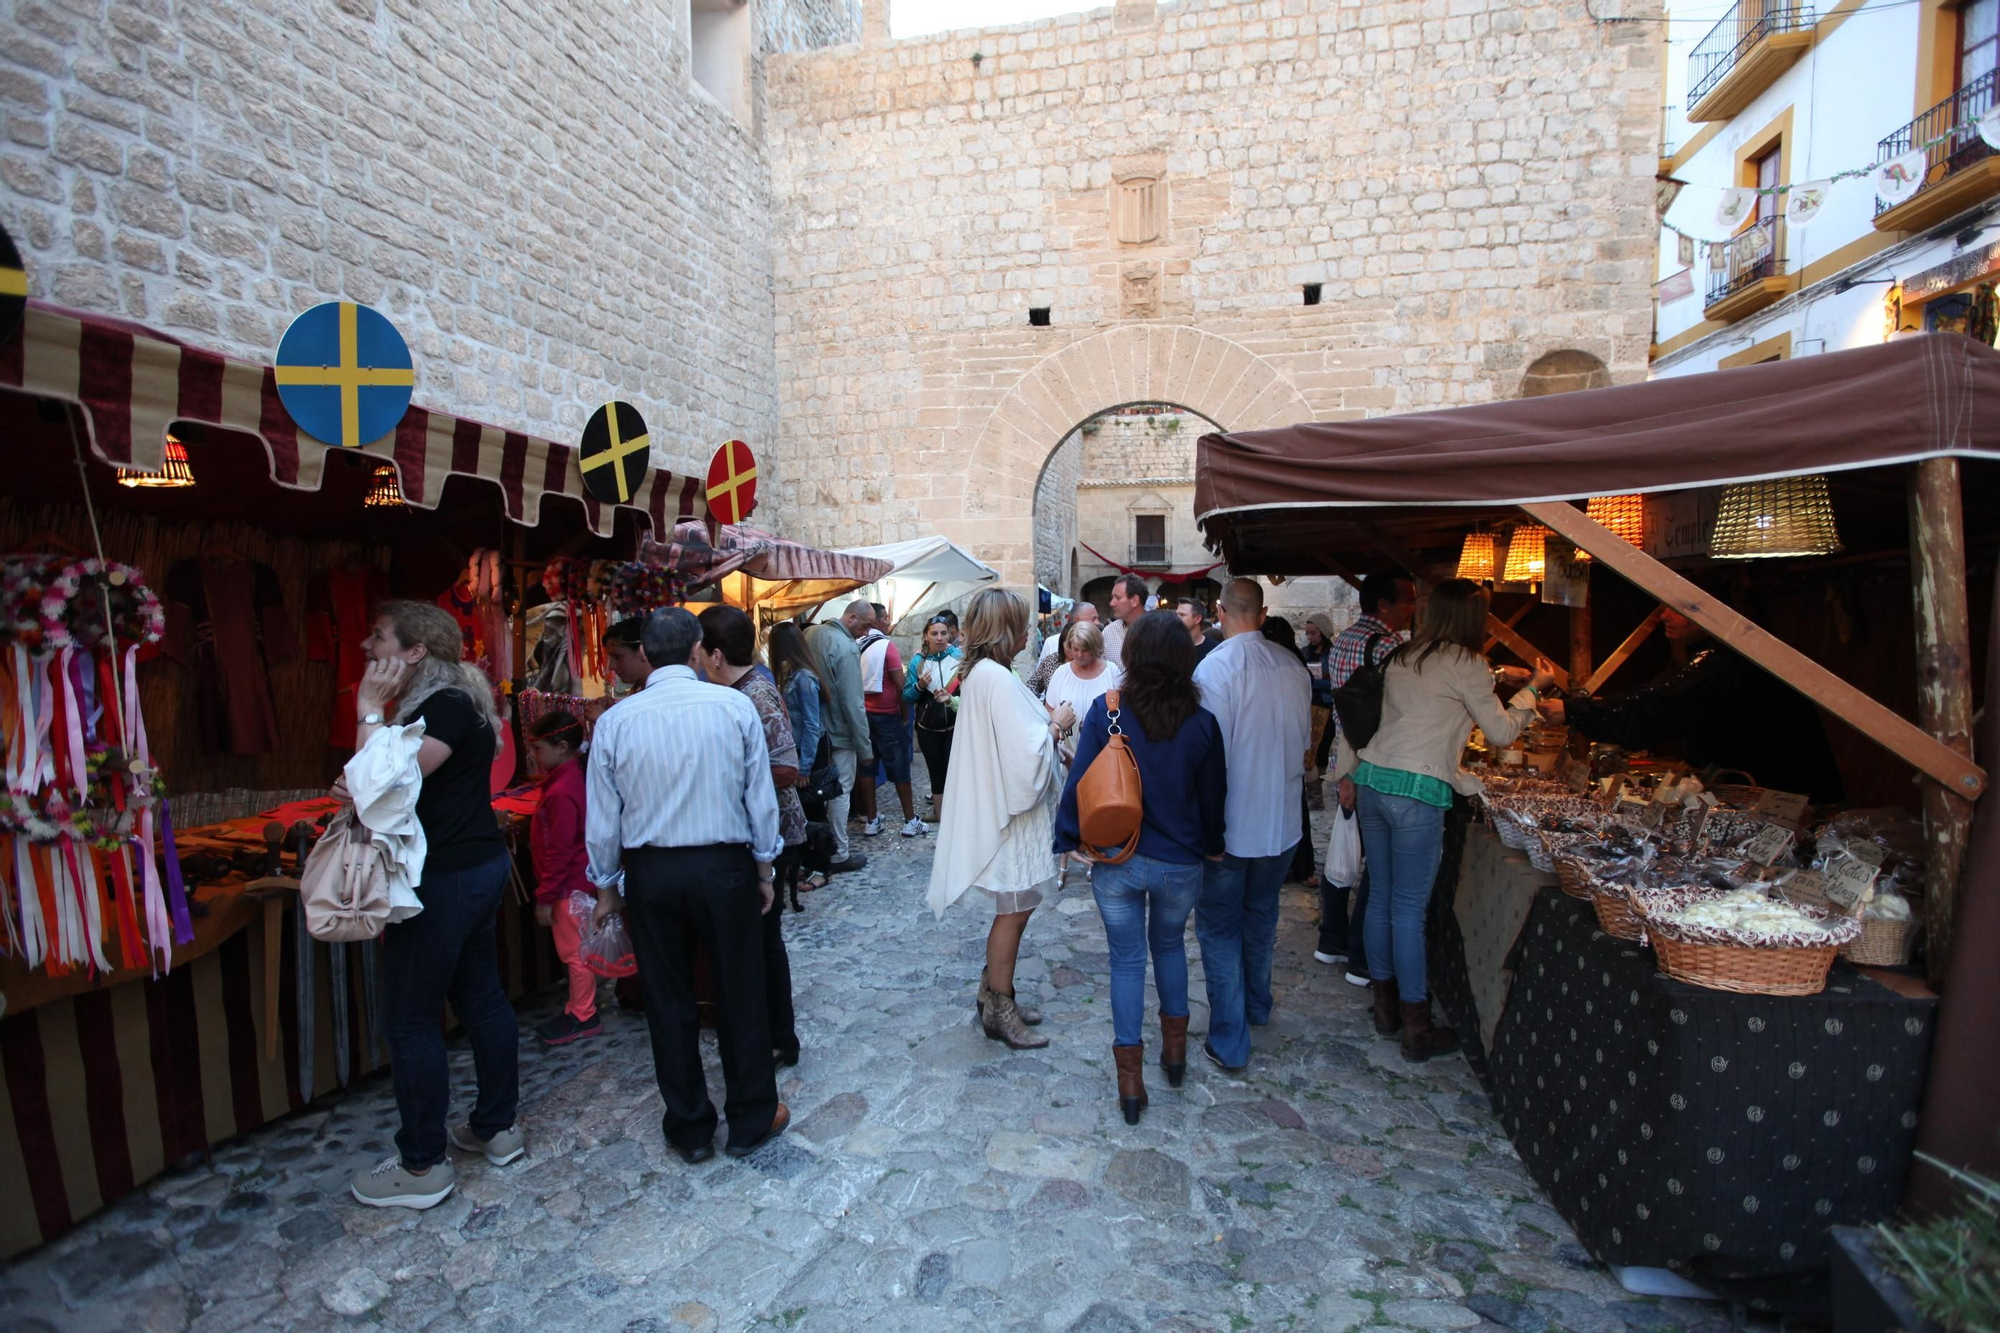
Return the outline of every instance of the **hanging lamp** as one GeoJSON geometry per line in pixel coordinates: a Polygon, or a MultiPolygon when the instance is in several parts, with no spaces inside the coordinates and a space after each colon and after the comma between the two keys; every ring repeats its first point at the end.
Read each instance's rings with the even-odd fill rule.
{"type": "Polygon", "coordinates": [[[120,485],[130,488],[166,489],[191,487],[196,485],[185,444],[176,436],[169,434],[166,438],[161,469],[155,473],[126,468],[117,468],[116,479],[120,485]]]}
{"type": "Polygon", "coordinates": [[[403,507],[405,501],[400,489],[398,473],[393,464],[384,463],[376,465],[371,475],[369,486],[363,501],[364,507],[371,508],[403,507]]]}
{"type": "Polygon", "coordinates": [[[1588,518],[1604,527],[1629,544],[1636,546],[1642,544],[1644,533],[1644,504],[1642,496],[1634,494],[1593,497],[1588,500],[1586,514],[1588,518]]]}
{"type": "Polygon", "coordinates": [[[1496,578],[1496,554],[1494,537],[1490,533],[1474,531],[1464,537],[1456,572],[1458,579],[1482,582],[1496,578]]]}
{"type": "Polygon", "coordinates": [[[1514,529],[1507,550],[1504,568],[1499,580],[1504,583],[1533,583],[1543,581],[1545,569],[1545,551],[1548,529],[1540,525],[1523,525],[1514,529]]]}
{"type": "Polygon", "coordinates": [[[1736,484],[1723,488],[1709,550],[1715,559],[1746,559],[1830,554],[1842,550],[1825,475],[1807,475],[1736,484]]]}

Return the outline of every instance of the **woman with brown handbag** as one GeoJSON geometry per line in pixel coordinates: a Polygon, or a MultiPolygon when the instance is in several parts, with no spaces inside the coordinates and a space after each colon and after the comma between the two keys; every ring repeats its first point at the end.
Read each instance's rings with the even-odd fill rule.
{"type": "Polygon", "coordinates": [[[1147,1102],[1143,1073],[1144,982],[1150,944],[1161,1025],[1161,1065],[1171,1086],[1180,1087],[1185,1071],[1189,1005],[1185,926],[1203,887],[1202,859],[1220,860],[1224,849],[1225,762],[1220,725],[1203,707],[1192,680],[1196,651],[1174,611],[1148,612],[1132,625],[1125,639],[1121,688],[1095,701],[1079,727],[1076,756],[1057,817],[1055,848],[1094,861],[1091,882],[1109,944],[1114,1046],[1120,1108],[1128,1124],[1137,1123],[1147,1102]],[[1087,788],[1093,762],[1113,759],[1121,747],[1137,765],[1142,815],[1135,842],[1124,848],[1087,848],[1081,842],[1089,811],[1080,809],[1080,788],[1087,788]]]}

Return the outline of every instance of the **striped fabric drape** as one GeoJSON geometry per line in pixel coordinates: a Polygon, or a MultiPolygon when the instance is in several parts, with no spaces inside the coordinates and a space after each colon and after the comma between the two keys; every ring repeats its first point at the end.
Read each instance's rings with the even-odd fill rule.
{"type": "MultiPolygon", "coordinates": [[[[133,980],[47,1002],[0,1019],[0,1200],[0,1260],[36,1247],[184,1158],[299,1109],[299,1021],[293,939],[299,914],[286,910],[280,977],[265,975],[262,913],[211,950],[156,980],[133,980]],[[280,987],[278,1056],[266,1059],[266,986],[280,987]]],[[[547,985],[560,970],[547,933],[534,925],[532,905],[508,895],[498,924],[502,980],[511,996],[547,985]]],[[[316,945],[313,1015],[314,1093],[322,1097],[337,1088],[329,946],[316,945]]],[[[369,1049],[358,945],[348,948],[350,1082],[382,1066],[386,1056],[369,1049]]]]}
{"type": "MultiPolygon", "coordinates": [[[[105,462],[146,471],[159,470],[169,424],[181,420],[257,435],[268,448],[272,481],[291,489],[318,490],[329,446],[300,433],[278,399],[272,368],[220,356],[131,323],[29,302],[20,336],[0,348],[0,385],[82,405],[92,452],[105,462]]],[[[410,406],[394,433],[358,450],[395,463],[405,503],[420,509],[437,509],[449,474],[477,477],[500,486],[507,518],[530,527],[539,522],[544,495],[572,496],[583,502],[589,527],[599,536],[612,535],[615,507],[631,507],[649,515],[654,533],[669,533],[677,522],[705,514],[699,481],[655,467],[631,506],[604,505],[584,490],[575,447],[410,406]]]]}

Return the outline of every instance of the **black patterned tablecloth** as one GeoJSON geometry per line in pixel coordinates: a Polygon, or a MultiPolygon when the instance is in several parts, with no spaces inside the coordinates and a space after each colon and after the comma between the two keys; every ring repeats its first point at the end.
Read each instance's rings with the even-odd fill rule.
{"type": "Polygon", "coordinates": [[[1497,1112],[1527,1167],[1589,1250],[1607,1264],[1673,1268],[1710,1289],[1797,1309],[1823,1302],[1829,1226],[1886,1220],[1896,1213],[1914,1140],[1937,1001],[1904,997],[1838,961],[1823,993],[1809,997],[1749,996],[1689,986],[1658,975],[1651,950],[1601,934],[1590,906],[1547,888],[1537,898],[1511,959],[1514,983],[1484,1072],[1497,1112]]]}

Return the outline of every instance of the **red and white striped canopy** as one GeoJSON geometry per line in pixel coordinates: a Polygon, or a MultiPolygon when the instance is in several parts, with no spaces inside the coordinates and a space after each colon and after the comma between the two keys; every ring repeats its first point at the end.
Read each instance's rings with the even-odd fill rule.
{"type": "MultiPolygon", "coordinates": [[[[279,401],[271,367],[221,356],[127,321],[29,302],[20,336],[0,348],[0,385],[82,406],[93,454],[108,463],[149,472],[161,469],[167,428],[177,420],[257,435],[267,445],[273,482],[292,489],[319,490],[327,453],[335,449],[299,431],[279,401]]],[[[542,497],[551,493],[575,497],[584,505],[588,526],[600,536],[612,535],[615,508],[633,508],[649,515],[654,534],[670,534],[677,522],[705,514],[699,480],[655,468],[631,506],[603,505],[583,487],[576,447],[426,410],[412,404],[393,433],[356,451],[395,463],[403,498],[412,508],[437,509],[449,474],[477,477],[500,487],[508,519],[531,527],[540,522],[542,497]]]]}

